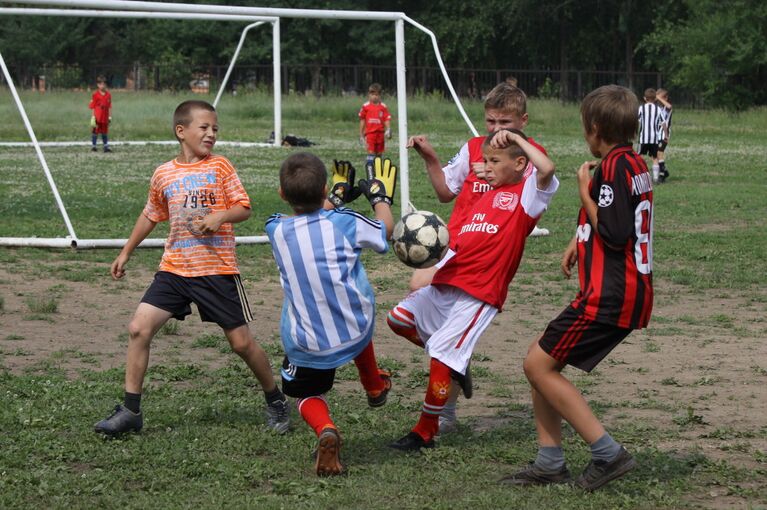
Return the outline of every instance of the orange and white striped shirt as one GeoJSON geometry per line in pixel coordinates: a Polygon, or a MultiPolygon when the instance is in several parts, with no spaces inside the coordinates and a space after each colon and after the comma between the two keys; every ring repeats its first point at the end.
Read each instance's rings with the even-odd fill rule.
{"type": "Polygon", "coordinates": [[[184,164],[174,159],[157,167],[152,177],[147,203],[142,214],[155,223],[169,220],[170,230],[159,269],[185,277],[232,274],[239,274],[235,251],[235,241],[232,223],[224,223],[216,234],[203,235],[199,230],[199,223],[207,214],[226,210],[236,205],[250,208],[250,200],[231,162],[223,156],[211,155],[196,163],[184,164]]]}

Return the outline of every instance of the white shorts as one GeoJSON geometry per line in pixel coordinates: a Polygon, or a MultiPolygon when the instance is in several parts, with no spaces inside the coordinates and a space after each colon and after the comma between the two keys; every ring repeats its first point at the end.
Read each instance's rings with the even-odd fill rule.
{"type": "Polygon", "coordinates": [[[409,295],[398,305],[414,315],[418,335],[424,343],[427,353],[459,373],[464,374],[476,344],[480,336],[489,325],[498,312],[496,308],[471,296],[457,288],[443,285],[437,286],[430,285],[417,290],[409,295]]]}

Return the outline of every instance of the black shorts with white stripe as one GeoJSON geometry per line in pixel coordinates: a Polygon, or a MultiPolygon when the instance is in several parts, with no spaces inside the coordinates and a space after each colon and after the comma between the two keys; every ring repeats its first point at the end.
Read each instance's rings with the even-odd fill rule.
{"type": "Polygon", "coordinates": [[[586,318],[575,308],[568,306],[560,315],[550,322],[538,343],[542,350],[563,364],[568,364],[585,371],[589,372],[621,342],[634,330],[596,322],[586,318]]]}
{"type": "Polygon", "coordinates": [[[198,277],[185,277],[159,270],[155,275],[152,283],[140,301],[169,312],[178,320],[184,320],[186,316],[191,314],[191,303],[195,304],[199,310],[202,321],[215,323],[226,330],[237,328],[253,320],[247,297],[239,275],[214,275],[198,277]]]}
{"type": "Polygon", "coordinates": [[[282,390],[285,395],[295,398],[306,398],[314,396],[318,396],[326,393],[332,389],[335,379],[336,369],[318,369],[293,365],[286,355],[283,361],[281,372],[282,390]]]}

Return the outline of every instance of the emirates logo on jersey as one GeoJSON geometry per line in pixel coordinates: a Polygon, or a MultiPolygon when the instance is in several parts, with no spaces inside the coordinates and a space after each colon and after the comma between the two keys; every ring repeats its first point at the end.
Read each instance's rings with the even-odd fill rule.
{"type": "Polygon", "coordinates": [[[516,208],[519,202],[519,196],[515,193],[504,192],[500,192],[494,197],[493,202],[493,208],[510,211],[513,212],[516,208]]]}

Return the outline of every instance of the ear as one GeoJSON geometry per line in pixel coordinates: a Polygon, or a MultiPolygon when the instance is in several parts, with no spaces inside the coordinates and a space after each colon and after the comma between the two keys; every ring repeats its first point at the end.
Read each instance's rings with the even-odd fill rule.
{"type": "Polygon", "coordinates": [[[176,124],[175,127],[175,131],[176,137],[180,140],[181,140],[185,137],[183,137],[184,131],[184,126],[181,124],[176,124]]]}
{"type": "Polygon", "coordinates": [[[519,171],[520,170],[524,170],[527,166],[529,162],[529,159],[525,156],[518,156],[515,160],[516,169],[519,171]]]}
{"type": "Polygon", "coordinates": [[[520,130],[523,130],[526,126],[529,120],[529,116],[528,113],[525,113],[521,118],[521,125],[520,130]]]}

